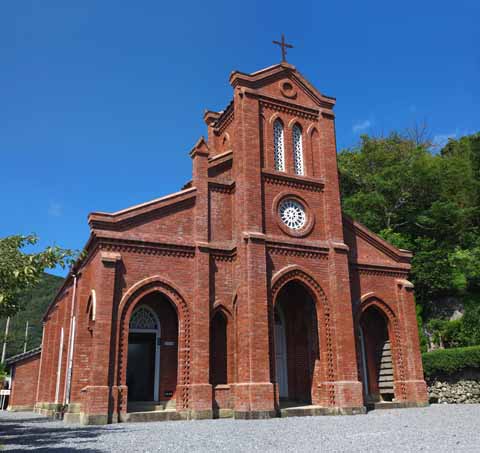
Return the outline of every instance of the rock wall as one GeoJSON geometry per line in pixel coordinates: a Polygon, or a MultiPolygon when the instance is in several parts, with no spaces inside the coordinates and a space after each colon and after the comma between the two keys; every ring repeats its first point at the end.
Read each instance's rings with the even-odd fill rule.
{"type": "Polygon", "coordinates": [[[434,378],[427,382],[429,398],[430,403],[457,404],[480,403],[480,370],[468,369],[451,376],[439,376],[434,378]]]}

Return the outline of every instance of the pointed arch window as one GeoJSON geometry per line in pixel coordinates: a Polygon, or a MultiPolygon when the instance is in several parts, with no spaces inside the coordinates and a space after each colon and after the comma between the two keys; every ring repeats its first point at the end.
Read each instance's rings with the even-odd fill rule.
{"type": "Polygon", "coordinates": [[[283,125],[280,119],[276,119],[273,126],[274,130],[274,153],[275,169],[284,172],[285,170],[284,145],[284,130],[283,125]]]}
{"type": "Polygon", "coordinates": [[[293,142],[294,164],[294,169],[296,174],[300,175],[304,175],[303,152],[302,131],[299,125],[295,124],[293,128],[293,142]]]}

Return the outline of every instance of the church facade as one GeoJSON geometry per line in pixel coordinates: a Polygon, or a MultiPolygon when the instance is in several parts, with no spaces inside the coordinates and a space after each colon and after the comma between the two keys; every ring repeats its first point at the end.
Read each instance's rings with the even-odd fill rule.
{"type": "Polygon", "coordinates": [[[114,213],[93,212],[88,218],[91,234],[83,257],[69,275],[46,313],[35,400],[39,413],[63,413],[66,420],[79,420],[85,423],[105,423],[139,419],[173,419],[221,417],[260,418],[291,414],[335,414],[362,413],[368,405],[410,406],[427,404],[426,386],[423,377],[412,285],[408,280],[411,252],[398,250],[341,212],[334,123],[335,99],[321,94],[291,65],[284,62],[250,74],[235,71],[229,76],[234,98],[222,112],[205,111],[208,138],[200,138],[191,151],[192,179],[179,192],[114,213]]]}

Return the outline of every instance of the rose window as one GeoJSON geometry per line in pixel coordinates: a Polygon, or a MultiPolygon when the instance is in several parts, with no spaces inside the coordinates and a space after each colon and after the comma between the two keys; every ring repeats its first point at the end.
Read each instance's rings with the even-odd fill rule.
{"type": "Polygon", "coordinates": [[[300,230],[305,226],[306,222],[306,215],[304,207],[300,203],[295,200],[291,199],[286,199],[281,202],[279,206],[279,214],[282,221],[286,226],[292,229],[296,230],[300,230]]]}

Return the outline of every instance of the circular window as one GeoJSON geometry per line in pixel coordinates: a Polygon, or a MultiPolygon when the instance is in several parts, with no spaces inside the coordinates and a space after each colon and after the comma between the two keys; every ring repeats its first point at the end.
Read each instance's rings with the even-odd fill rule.
{"type": "Polygon", "coordinates": [[[291,199],[286,199],[281,201],[278,208],[281,221],[288,227],[294,230],[299,230],[303,228],[306,224],[307,218],[305,210],[302,204],[295,200],[291,199]]]}

